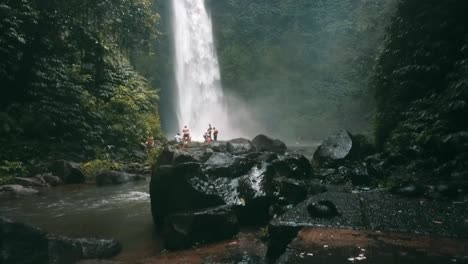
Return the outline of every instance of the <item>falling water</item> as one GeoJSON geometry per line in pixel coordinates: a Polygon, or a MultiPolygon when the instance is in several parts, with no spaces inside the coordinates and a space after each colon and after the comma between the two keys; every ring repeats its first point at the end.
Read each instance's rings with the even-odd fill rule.
{"type": "Polygon", "coordinates": [[[200,140],[210,124],[218,129],[222,138],[234,137],[234,132],[230,124],[227,112],[227,107],[220,81],[220,73],[218,60],[213,40],[212,24],[211,19],[205,7],[204,0],[173,0],[173,21],[175,36],[175,63],[176,83],[178,96],[177,115],[179,128],[188,127],[194,140],[200,140]]]}

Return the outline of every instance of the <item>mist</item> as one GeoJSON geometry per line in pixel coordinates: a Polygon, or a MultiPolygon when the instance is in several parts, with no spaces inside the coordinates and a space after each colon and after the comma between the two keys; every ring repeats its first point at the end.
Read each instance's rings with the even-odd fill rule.
{"type": "MultiPolygon", "coordinates": [[[[250,138],[260,133],[280,138],[288,143],[305,143],[320,140],[337,129],[347,129],[355,133],[371,134],[374,114],[374,97],[369,88],[370,73],[383,41],[385,28],[388,24],[395,8],[396,0],[371,1],[367,0],[292,1],[252,1],[242,0],[240,1],[206,1],[208,10],[212,18],[214,39],[220,67],[221,83],[225,97],[230,121],[233,125],[227,132],[237,131],[229,137],[245,137],[250,138]]],[[[172,136],[179,129],[174,113],[175,100],[173,73],[167,73],[166,87],[162,87],[161,101],[166,103],[161,110],[162,128],[168,136],[172,136]]],[[[173,41],[170,23],[167,24],[168,41],[173,41]]],[[[224,132],[220,127],[220,138],[224,132]]]]}

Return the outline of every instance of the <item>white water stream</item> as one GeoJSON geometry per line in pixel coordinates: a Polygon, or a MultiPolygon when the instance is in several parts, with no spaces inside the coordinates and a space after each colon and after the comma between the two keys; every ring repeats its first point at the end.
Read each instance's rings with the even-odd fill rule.
{"type": "Polygon", "coordinates": [[[219,65],[213,39],[212,22],[204,4],[205,0],[173,0],[173,24],[175,36],[175,66],[177,93],[177,113],[179,132],[185,125],[189,128],[193,140],[202,140],[204,133],[210,124],[219,130],[219,138],[224,139],[235,137],[237,133],[229,121],[226,101],[221,86],[219,65]]]}

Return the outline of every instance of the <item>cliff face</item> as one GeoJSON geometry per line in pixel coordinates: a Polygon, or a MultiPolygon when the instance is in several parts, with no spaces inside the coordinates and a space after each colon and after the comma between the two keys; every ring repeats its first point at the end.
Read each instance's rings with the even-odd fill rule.
{"type": "Polygon", "coordinates": [[[372,95],[369,91],[369,79],[378,50],[383,42],[384,30],[390,20],[396,1],[340,0],[317,1],[303,0],[241,0],[239,1],[208,1],[213,20],[213,25],[221,71],[223,86],[227,92],[247,101],[260,125],[267,131],[271,131],[281,138],[294,142],[298,138],[305,140],[319,140],[338,129],[346,128],[354,132],[365,132],[372,115],[373,102],[372,95]]]}
{"type": "Polygon", "coordinates": [[[460,0],[436,1],[405,0],[401,2],[387,32],[384,49],[380,53],[372,79],[377,101],[376,138],[378,146],[382,148],[395,166],[401,166],[420,179],[442,181],[463,180],[468,178],[468,30],[468,19],[463,10],[467,10],[468,2],[460,0]]]}

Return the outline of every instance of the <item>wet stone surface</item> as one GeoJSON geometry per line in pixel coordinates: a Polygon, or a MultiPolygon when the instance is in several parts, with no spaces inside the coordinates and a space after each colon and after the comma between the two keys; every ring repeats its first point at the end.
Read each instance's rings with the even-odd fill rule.
{"type": "Polygon", "coordinates": [[[360,194],[365,202],[363,205],[363,214],[368,220],[371,229],[389,231],[410,232],[420,234],[429,234],[454,237],[468,238],[468,214],[467,201],[460,201],[456,202],[450,201],[432,201],[420,198],[420,199],[415,198],[411,199],[400,197],[381,192],[369,192],[360,194]]]}
{"type": "Polygon", "coordinates": [[[299,232],[298,236],[289,244],[285,252],[275,263],[281,264],[324,263],[367,263],[392,264],[397,263],[402,264],[431,263],[435,264],[444,263],[467,263],[468,260],[467,255],[468,240],[452,240],[447,238],[423,236],[411,234],[389,233],[362,231],[358,231],[347,229],[323,229],[305,228],[299,232]]]}

